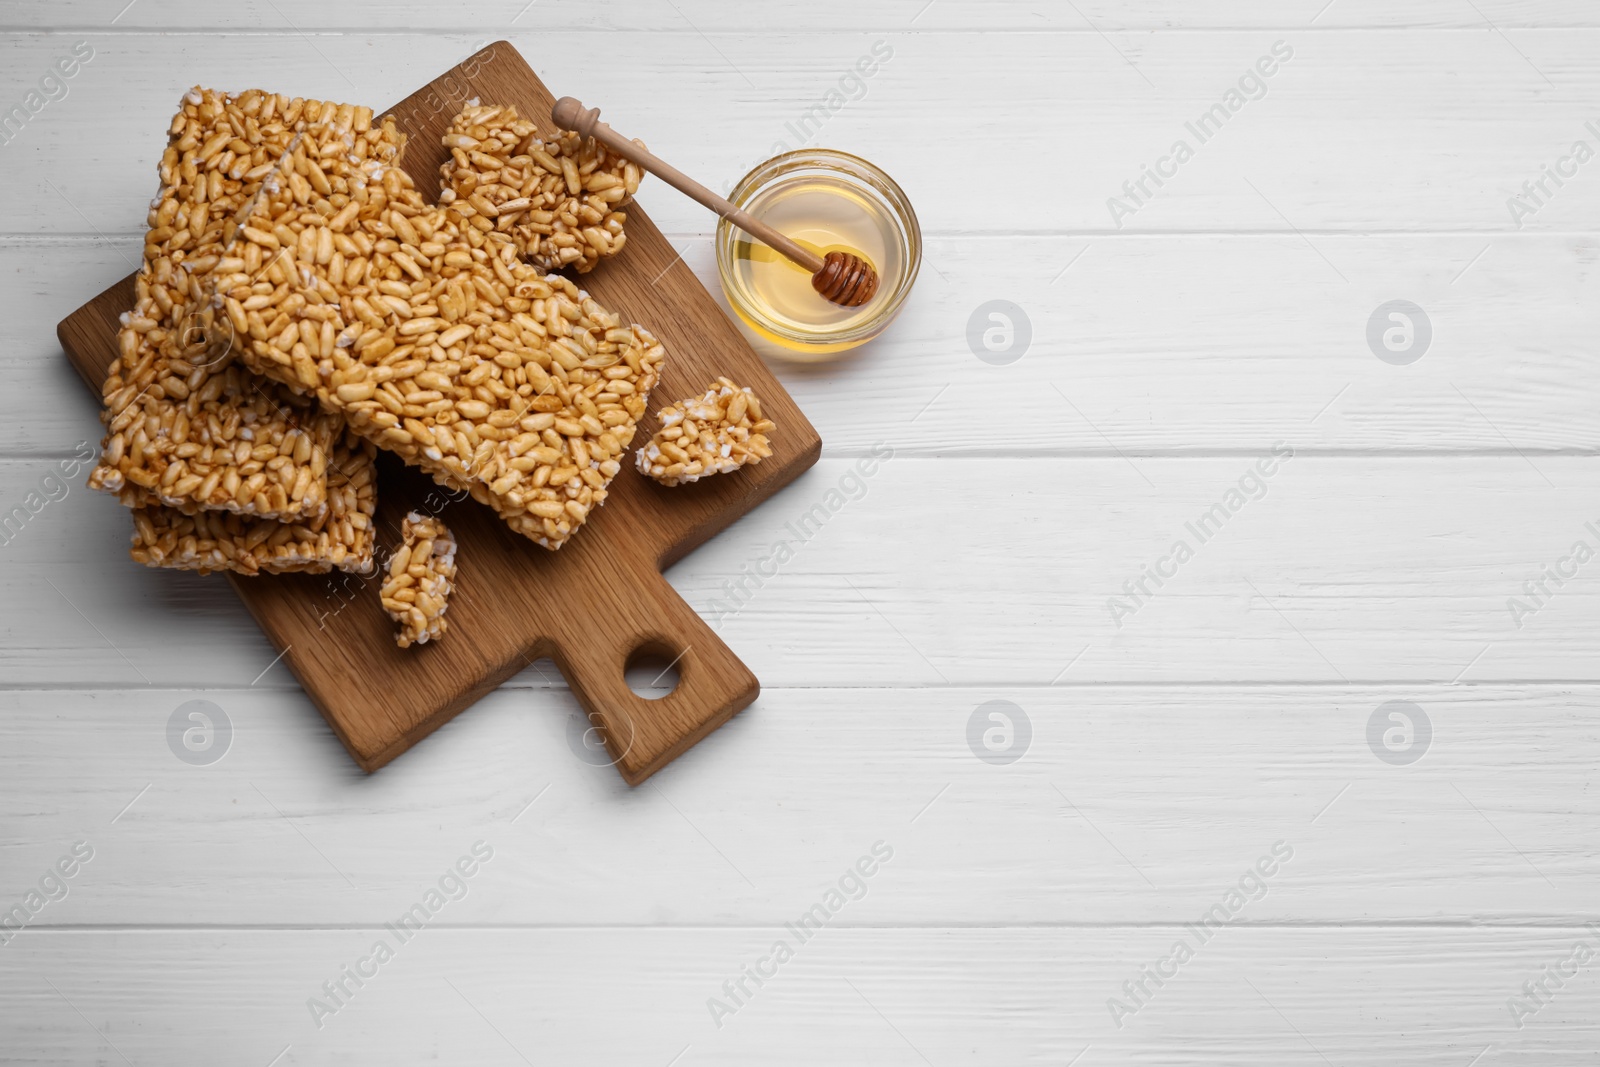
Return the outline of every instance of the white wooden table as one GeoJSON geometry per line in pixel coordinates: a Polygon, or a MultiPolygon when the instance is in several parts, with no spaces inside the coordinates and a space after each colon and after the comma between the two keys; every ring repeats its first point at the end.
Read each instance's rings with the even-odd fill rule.
{"type": "MultiPolygon", "coordinates": [[[[0,108],[24,107],[0,146],[0,511],[35,507],[0,549],[0,912],[22,906],[27,928],[0,936],[0,1061],[25,1064],[696,1063],[1549,1065],[1600,1063],[1600,924],[1600,561],[1600,377],[1595,373],[1600,189],[1600,127],[1600,6],[1586,0],[913,0],[756,5],[727,0],[525,1],[15,0],[0,10],[0,108]],[[358,772],[220,579],[142,570],[125,559],[128,521],[115,502],[52,474],[99,425],[52,334],[57,319],[132,267],[169,109],[191,83],[388,104],[489,39],[513,40],[556,91],[575,94],[712,184],[729,183],[812,116],[809,141],[864,153],[906,186],[926,228],[924,276],[900,322],[856,359],[779,371],[827,442],[818,467],[668,575],[765,683],[758,703],[639,790],[580,757],[576,706],[551,668],[528,671],[373,778],[358,772]],[[845,503],[738,612],[719,613],[724,586],[837,487],[845,503]],[[221,760],[185,763],[168,744],[168,720],[195,699],[220,707],[232,729],[221,760]],[[849,74],[880,40],[893,54],[866,80],[849,74]],[[419,932],[388,927],[418,902],[432,913],[419,932]],[[865,479],[851,473],[880,442],[893,455],[865,479]],[[820,904],[821,932],[791,928],[820,904]]],[[[711,287],[710,216],[655,182],[640,198],[711,287]]]]}

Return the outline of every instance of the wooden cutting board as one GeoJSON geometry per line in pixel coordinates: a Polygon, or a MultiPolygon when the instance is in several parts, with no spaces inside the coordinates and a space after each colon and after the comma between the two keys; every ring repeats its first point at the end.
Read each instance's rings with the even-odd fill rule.
{"type": "MultiPolygon", "coordinates": [[[[699,393],[720,374],[754,389],[778,429],[770,436],[775,454],[760,465],[676,488],[661,488],[628,464],[612,482],[608,500],[565,547],[553,553],[511,532],[488,508],[467,500],[437,508],[445,493],[426,477],[384,455],[379,464],[378,542],[384,555],[398,542],[401,518],[411,509],[437,511],[459,539],[458,577],[448,616],[451,629],[441,642],[399,650],[378,599],[377,577],[298,575],[230,578],[241,598],[361,768],[376,770],[538,658],[553,657],[628,783],[638,784],[756,699],[758,680],[666,582],[661,571],[766,499],[818,460],[821,437],[638,204],[627,208],[627,249],[579,282],[604,306],[652,330],[668,351],[663,376],[633,443],[637,446],[658,428],[652,411],[663,404],[699,393]],[[661,700],[642,699],[625,682],[624,667],[638,654],[675,660],[680,683],[661,700]]],[[[425,196],[437,193],[442,133],[468,98],[511,105],[546,127],[554,97],[509,42],[491,44],[391,109],[409,140],[403,164],[425,196]]],[[[97,395],[115,354],[119,315],[133,305],[132,275],[63,319],[57,331],[69,360],[97,395]]],[[[642,198],[677,195],[647,177],[642,198]]]]}

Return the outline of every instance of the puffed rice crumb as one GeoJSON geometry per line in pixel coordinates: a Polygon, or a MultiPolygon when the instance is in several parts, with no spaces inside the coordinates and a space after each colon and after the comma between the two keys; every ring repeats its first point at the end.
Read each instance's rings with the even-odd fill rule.
{"type": "Polygon", "coordinates": [[[726,377],[719,377],[701,397],[686,399],[659,410],[660,430],[635,454],[638,470],[664,485],[674,486],[714,474],[730,473],[747,464],[754,465],[773,454],[766,436],[776,425],[762,416],[759,400],[749,388],[739,386],[726,377]]]}
{"type": "Polygon", "coordinates": [[[403,522],[402,542],[391,559],[380,593],[384,611],[401,626],[395,641],[403,648],[441,638],[449,627],[445,616],[456,573],[456,540],[439,519],[412,511],[403,522]]]}

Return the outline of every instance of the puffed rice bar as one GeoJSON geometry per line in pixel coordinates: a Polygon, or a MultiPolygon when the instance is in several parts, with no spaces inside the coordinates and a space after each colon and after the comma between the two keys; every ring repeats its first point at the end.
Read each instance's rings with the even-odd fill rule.
{"type": "Polygon", "coordinates": [[[664,350],[646,329],[625,324],[566,279],[521,263],[511,237],[477,227],[459,209],[427,205],[405,172],[393,165],[404,141],[392,120],[346,122],[346,107],[308,102],[298,139],[281,161],[281,178],[264,182],[227,255],[218,259],[210,283],[237,337],[239,357],[250,369],[314,396],[324,409],[344,415],[351,429],[494,509],[513,529],[548,548],[559,548],[604,500],[659,375],[664,350]]]}
{"type": "Polygon", "coordinates": [[[638,167],[609,151],[603,144],[568,131],[556,131],[552,140],[543,138],[536,123],[519,117],[514,106],[471,106],[457,116],[442,140],[452,157],[441,166],[441,204],[450,205],[474,227],[504,234],[514,241],[522,260],[547,271],[569,268],[586,274],[604,257],[620,252],[625,243],[625,213],[619,210],[635,195],[642,175],[638,167]]]}
{"type": "Polygon", "coordinates": [[[441,638],[449,626],[445,616],[456,573],[456,541],[446,526],[436,518],[412,511],[403,522],[401,543],[390,560],[380,593],[383,610],[402,627],[396,635],[397,644],[403,648],[441,638]]]}
{"type": "Polygon", "coordinates": [[[766,434],[776,428],[773,422],[762,417],[759,400],[749,388],[739,386],[726,377],[719,377],[704,395],[664,407],[658,413],[660,428],[636,454],[638,470],[664,485],[674,486],[710,475],[734,471],[747,464],[753,465],[773,455],[766,434]]]}
{"type": "Polygon", "coordinates": [[[118,356],[103,387],[107,432],[89,486],[119,495],[129,506],[169,505],[191,513],[201,509],[221,509],[261,518],[314,519],[326,508],[326,460],[340,427],[338,418],[315,410],[278,385],[264,381],[235,365],[225,318],[219,323],[206,279],[231,237],[237,216],[291,142],[306,102],[256,92],[231,99],[196,89],[185,96],[169,130],[169,143],[159,167],[160,190],[151,207],[134,308],[123,316],[118,356]]]}
{"type": "Polygon", "coordinates": [[[364,574],[372,572],[375,498],[375,446],[346,433],[332,451],[328,471],[328,506],[317,520],[286,522],[254,518],[224,511],[201,511],[190,516],[166,506],[135,507],[131,558],[147,566],[192,570],[207,573],[221,569],[241,574],[343,571],[364,574]]]}

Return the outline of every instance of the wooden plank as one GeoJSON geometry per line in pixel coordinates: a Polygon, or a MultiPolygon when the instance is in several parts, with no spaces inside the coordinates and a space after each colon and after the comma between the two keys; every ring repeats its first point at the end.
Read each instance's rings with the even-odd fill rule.
{"type": "MultiPolygon", "coordinates": [[[[1589,298],[1594,241],[1584,236],[1529,235],[1491,239],[1478,235],[1325,236],[1314,251],[1295,236],[1072,237],[978,236],[933,239],[919,288],[899,322],[856,359],[820,368],[774,363],[789,388],[820,426],[832,454],[860,455],[882,439],[907,456],[1196,454],[1268,448],[1286,438],[1305,451],[1593,451],[1600,443],[1587,372],[1600,334],[1600,311],[1589,298]],[[1393,325],[1383,308],[1400,298],[1420,306],[1428,335],[1406,366],[1384,361],[1369,341],[1369,324],[1393,325]],[[998,323],[1010,328],[1002,353],[985,350],[982,332],[998,323]],[[995,301],[1006,301],[1005,319],[989,318],[995,301]],[[1317,250],[1348,271],[1343,280],[1317,250]]],[[[714,285],[715,264],[710,242],[678,239],[691,266],[714,285]]]]}
{"type": "Polygon", "coordinates": [[[201,925],[342,926],[379,923],[404,910],[415,888],[477,836],[503,850],[494,870],[450,921],[502,925],[776,925],[877,837],[894,846],[893,889],[851,906],[851,924],[1031,926],[1191,922],[1279,840],[1294,852],[1241,922],[1498,923],[1586,922],[1600,870],[1600,800],[1588,785],[1600,746],[1600,688],[1585,686],[1278,686],[775,690],[633,797],[580,738],[586,723],[570,694],[501,690],[420,749],[369,781],[348,765],[308,702],[296,693],[242,690],[0,692],[0,808],[11,814],[0,837],[0,912],[73,841],[88,840],[96,851],[67,900],[48,906],[37,926],[201,925]],[[1369,720],[1391,700],[1413,701],[1432,727],[1414,764],[1388,764],[1368,744],[1369,720]],[[198,699],[232,732],[194,766],[174,755],[168,722],[198,699]],[[995,736],[968,740],[972,719],[995,736]],[[1012,726],[988,716],[1001,700],[1012,726]]]}
{"type": "MultiPolygon", "coordinates": [[[[1117,1030],[1106,1003],[1184,936],[1174,929],[823,929],[786,961],[717,1027],[706,1004],[746,967],[767,960],[777,939],[799,940],[776,925],[742,930],[533,929],[427,929],[400,948],[316,1026],[306,1001],[371,952],[385,930],[106,932],[24,936],[0,952],[0,998],[12,1008],[0,1021],[8,1052],[20,1061],[53,1067],[88,1062],[159,1062],[326,1063],[439,1061],[508,1066],[530,1062],[794,1064],[829,1062],[910,1065],[930,1063],[1103,1064],[1170,1062],[1257,1067],[1332,1063],[1354,1067],[1459,1067],[1477,1057],[1494,1064],[1588,1065],[1600,1033],[1600,993],[1590,961],[1515,1030],[1506,1002],[1585,942],[1592,952],[1598,935],[1581,926],[1546,930],[1289,928],[1218,930],[1159,990],[1117,1030]],[[594,991],[606,992],[608,1017],[628,1024],[596,1026],[594,991]]],[[[866,900],[896,892],[892,869],[882,870],[866,900]]],[[[796,915],[813,901],[807,891],[793,898],[796,915]]],[[[488,885],[497,859],[473,879],[488,885]]]]}
{"type": "MultiPolygon", "coordinates": [[[[1474,236],[1327,237],[1317,245],[1352,272],[1347,286],[1297,237],[1212,235],[1138,238],[933,238],[919,288],[898,323],[855,358],[820,368],[774,361],[773,372],[823,433],[828,455],[860,455],[879,440],[892,439],[899,456],[1101,455],[1263,449],[1286,436],[1303,450],[1594,450],[1600,447],[1600,385],[1586,372],[1600,329],[1600,311],[1588,296],[1594,242],[1582,236],[1526,235],[1489,240],[1474,236]],[[1381,362],[1367,345],[1366,324],[1380,305],[1396,298],[1412,299],[1428,314],[1433,336],[1428,352],[1408,367],[1381,362]],[[1016,362],[994,366],[979,359],[968,339],[968,325],[983,302],[1008,299],[1028,317],[1032,341],[1016,362]],[[997,418],[1026,426],[1026,434],[995,432],[997,418]]],[[[50,330],[87,290],[112,282],[138,248],[135,240],[0,240],[0,320],[10,345],[0,364],[0,455],[69,454],[78,441],[97,438],[97,408],[64,370],[50,330]]],[[[709,240],[679,234],[671,239],[704,285],[718,287],[709,240]]]]}
{"type": "MultiPolygon", "coordinates": [[[[1005,684],[1277,681],[1424,682],[1593,679],[1600,632],[1600,592],[1583,576],[1533,595],[1525,589],[1584,539],[1593,551],[1598,467],[1584,456],[1297,457],[1260,480],[1254,455],[1203,459],[831,459],[668,573],[673,587],[771,686],[918,686],[1005,684]],[[1176,574],[1158,587],[1143,575],[1157,565],[1176,574]],[[1176,541],[1187,542],[1193,558],[1176,566],[1176,541]],[[1187,526],[1207,516],[1204,542],[1187,526]],[[1125,583],[1142,581],[1148,596],[1130,594],[1125,583]]],[[[124,557],[125,518],[111,499],[75,488],[65,500],[47,505],[1,553],[0,599],[40,608],[0,619],[0,676],[12,685],[109,684],[246,685],[274,659],[275,650],[240,638],[241,618],[222,582],[147,572],[124,557]]],[[[17,505],[48,471],[33,460],[0,462],[0,501],[17,505]]]]}
{"type": "MultiPolygon", "coordinates": [[[[589,102],[714,188],[734,181],[781,143],[794,148],[797,128],[812,142],[860,152],[903,182],[928,233],[1268,232],[1309,235],[1334,230],[1519,232],[1506,203],[1581,138],[1595,144],[1582,101],[1600,94],[1600,70],[1593,62],[1597,29],[1520,32],[1517,42],[1485,30],[1296,34],[1274,30],[1136,35],[1118,52],[1099,35],[734,33],[672,36],[673,49],[647,29],[608,33],[605,64],[595,64],[588,32],[519,32],[512,42],[539,59],[549,84],[589,102]],[[1186,130],[1282,39],[1295,52],[1265,87],[1205,143],[1186,130]],[[975,162],[1027,159],[1023,182],[1045,182],[1047,197],[1022,184],[1003,210],[978,208],[972,169],[950,163],[963,156],[975,162]],[[1132,216],[1114,220],[1107,204],[1181,137],[1196,154],[1132,216]],[[894,55],[838,111],[815,111],[881,36],[894,55]],[[726,64],[716,53],[760,56],[751,74],[726,64]],[[718,122],[717,138],[703,136],[708,114],[718,122]]],[[[12,233],[132,233],[141,225],[152,192],[150,174],[174,100],[192,82],[231,86],[241,78],[240,51],[248,51],[251,71],[304,95],[386,104],[412,90],[411,72],[463,58],[483,39],[469,34],[390,35],[353,33],[304,38],[296,34],[86,35],[96,57],[4,147],[8,176],[21,194],[5,226],[12,233]]],[[[1600,206],[1600,183],[1579,177],[1556,190],[1519,231],[1588,232],[1600,206]]],[[[0,65],[28,84],[45,75],[73,44],[72,35],[11,35],[0,39],[0,65]]],[[[703,208],[661,187],[646,185],[640,200],[666,232],[707,232],[703,208]]]]}
{"type": "MultiPolygon", "coordinates": [[[[647,2],[615,3],[600,7],[555,6],[528,10],[517,0],[474,4],[473,25],[481,33],[539,30],[615,31],[633,29],[690,35],[698,32],[811,30],[820,25],[862,30],[1080,32],[1261,28],[1278,29],[1420,28],[1501,29],[1594,27],[1600,20],[1592,6],[1579,0],[1477,0],[1469,7],[1447,0],[1414,0],[1401,6],[1380,0],[1288,0],[1236,0],[1223,4],[1197,4],[1180,0],[1082,0],[1071,5],[1036,5],[1017,0],[899,0],[867,4],[825,0],[801,8],[744,4],[731,0],[698,0],[679,9],[647,2]]],[[[46,7],[21,7],[5,15],[5,29],[106,30],[110,25],[127,32],[173,29],[223,28],[288,33],[299,29],[312,34],[344,29],[402,34],[461,30],[463,19],[445,8],[416,1],[349,0],[332,12],[310,0],[245,0],[225,6],[186,0],[150,6],[136,5],[122,13],[119,0],[59,0],[46,7]]]]}
{"type": "MultiPolygon", "coordinates": [[[[370,772],[388,762],[538,657],[553,657],[614,751],[623,778],[636,785],[748,704],[760,689],[754,676],[673,592],[658,569],[683,556],[814,464],[822,441],[643,212],[632,210],[629,255],[583,279],[598,300],[628,321],[645,319],[672,354],[658,387],[667,398],[695,395],[720,376],[731,376],[763,398],[766,415],[784,427],[768,460],[746,472],[673,494],[630,471],[614,480],[605,510],[559,556],[513,534],[487,508],[468,501],[433,508],[434,484],[416,471],[381,465],[377,527],[380,544],[393,546],[406,513],[421,508],[441,515],[461,546],[447,645],[397,649],[391,624],[369,592],[374,580],[354,582],[369,593],[327,610],[328,576],[240,577],[228,580],[359,765],[370,772]],[[645,650],[676,664],[682,682],[655,701],[636,695],[623,680],[624,665],[645,650]]],[[[422,190],[434,189],[447,150],[438,142],[453,114],[440,99],[478,97],[516,105],[528,114],[547,111],[554,99],[513,48],[501,41],[426,85],[394,108],[403,132],[412,138],[403,162],[422,190]]],[[[116,353],[117,307],[131,306],[131,282],[125,279],[64,319],[57,330],[75,369],[96,390],[116,353]]],[[[648,416],[639,429],[645,436],[656,428],[648,416]]]]}

